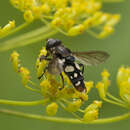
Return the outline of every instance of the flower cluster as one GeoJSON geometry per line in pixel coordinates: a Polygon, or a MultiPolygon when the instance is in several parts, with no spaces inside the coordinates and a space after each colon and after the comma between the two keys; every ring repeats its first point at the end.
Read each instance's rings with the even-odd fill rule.
{"type": "Polygon", "coordinates": [[[62,107],[65,110],[71,113],[77,118],[84,121],[89,122],[90,122],[97,119],[98,118],[99,108],[100,108],[102,103],[99,101],[95,101],[84,109],[82,109],[82,105],[88,100],[88,93],[91,89],[93,86],[93,82],[91,81],[85,81],[85,85],[87,89],[87,91],[86,93],[82,93],[78,91],[72,86],[71,82],[64,72],[63,75],[65,82],[65,86],[62,90],[58,89],[61,88],[62,84],[61,79],[60,81],[57,77],[59,76],[55,76],[49,73],[48,70],[44,71],[47,65],[48,65],[48,61],[44,60],[42,61],[40,60],[40,56],[43,55],[45,56],[47,52],[45,48],[44,46],[41,50],[36,62],[36,65],[37,77],[41,76],[44,72],[44,75],[40,81],[40,85],[36,85],[32,80],[31,82],[30,74],[29,70],[24,67],[21,66],[19,58],[19,54],[15,51],[11,54],[11,60],[14,68],[17,73],[19,73],[22,79],[23,86],[24,86],[28,89],[33,91],[38,92],[42,95],[44,100],[47,101],[45,105],[46,105],[46,113],[51,116],[57,115],[56,114],[58,110],[58,107],[62,107]],[[78,116],[79,113],[83,114],[82,115],[82,117],[78,116]],[[32,88],[32,87],[36,87],[37,86],[37,88],[32,88]],[[30,84],[31,85],[33,86],[30,87],[30,84]],[[78,114],[75,113],[79,112],[78,113],[78,114]]]}
{"type": "Polygon", "coordinates": [[[18,73],[20,73],[22,80],[23,85],[26,86],[30,78],[30,73],[28,69],[22,66],[21,66],[19,58],[19,54],[15,51],[11,54],[11,60],[14,70],[18,73]]]}
{"type": "Polygon", "coordinates": [[[101,75],[102,75],[102,81],[98,82],[96,85],[96,87],[99,93],[100,98],[107,102],[118,105],[125,108],[129,109],[130,107],[130,67],[122,67],[120,68],[119,69],[117,75],[117,83],[119,90],[119,94],[121,98],[122,99],[119,99],[115,97],[108,92],[108,87],[110,86],[110,82],[109,77],[110,75],[108,71],[106,70],[103,71],[101,75]]]}
{"type": "Polygon", "coordinates": [[[99,38],[103,38],[107,36],[113,32],[114,30],[114,26],[118,23],[120,19],[120,15],[119,14],[115,14],[105,13],[101,10],[103,5],[102,4],[103,0],[10,0],[11,4],[16,8],[23,12],[24,18],[26,22],[31,22],[36,19],[40,19],[41,20],[45,23],[55,28],[59,31],[69,36],[75,36],[84,32],[87,31],[99,38]]]}
{"type": "Polygon", "coordinates": [[[105,70],[101,73],[102,79],[102,81],[98,82],[96,86],[97,89],[99,93],[100,97],[100,98],[104,99],[106,96],[107,91],[110,84],[109,75],[110,75],[108,71],[106,70],[105,70]]]}
{"type": "Polygon", "coordinates": [[[14,28],[15,28],[15,21],[13,20],[14,21],[9,21],[9,23],[2,28],[0,26],[0,37],[9,32],[14,28]]]}
{"type": "Polygon", "coordinates": [[[117,81],[118,85],[120,92],[119,90],[120,94],[119,92],[121,98],[126,102],[130,104],[130,67],[121,67],[118,71],[117,77],[117,81]]]}

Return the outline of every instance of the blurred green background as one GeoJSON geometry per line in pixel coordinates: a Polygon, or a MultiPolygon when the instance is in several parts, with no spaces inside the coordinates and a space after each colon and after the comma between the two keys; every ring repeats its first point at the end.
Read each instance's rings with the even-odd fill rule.
{"type": "MultiPolygon", "coordinates": [[[[80,36],[74,37],[72,38],[66,37],[60,34],[52,37],[56,38],[61,39],[65,44],[68,47],[73,50],[79,51],[96,50],[102,50],[106,51],[111,55],[109,59],[105,64],[94,67],[89,67],[85,69],[85,80],[92,80],[96,82],[100,80],[100,74],[103,69],[106,68],[110,71],[111,75],[112,83],[111,87],[109,88],[110,92],[114,95],[118,96],[118,89],[116,85],[116,75],[118,68],[122,65],[130,65],[130,42],[129,44],[130,38],[130,0],[125,0],[125,2],[123,3],[104,4],[103,10],[108,12],[115,13],[120,13],[122,17],[121,22],[116,26],[116,30],[114,34],[103,40],[98,40],[86,33],[80,36]]],[[[4,115],[0,113],[0,130],[41,130],[45,129],[46,130],[54,129],[55,130],[102,130],[122,130],[122,129],[126,130],[130,130],[130,119],[122,121],[116,123],[97,125],[81,125],[77,124],[57,123],[44,121],[32,120],[4,115]]],[[[10,54],[12,50],[0,53],[0,99],[21,100],[27,101],[30,100],[40,99],[39,95],[29,91],[22,87],[20,79],[17,75],[13,70],[9,58],[10,54]]],[[[45,41],[41,42],[24,47],[15,49],[20,53],[22,64],[27,67],[31,70],[33,79],[37,78],[36,77],[35,70],[35,62],[40,49],[44,44],[45,46],[45,41]]],[[[0,26],[4,26],[9,20],[15,19],[17,25],[23,23],[22,13],[17,10],[10,5],[9,0],[0,0],[0,26]]],[[[100,117],[108,117],[122,114],[127,111],[114,105],[109,104],[104,102],[101,112],[100,117]]],[[[19,110],[28,112],[44,114],[44,108],[40,106],[41,107],[12,107],[5,105],[0,105],[0,108],[9,108],[15,110],[19,110]]],[[[99,99],[98,95],[94,87],[89,96],[89,100],[86,105],[91,102],[95,99],[99,99]]],[[[58,116],[72,116],[68,113],[60,110],[58,116]]],[[[37,22],[31,26],[36,27],[42,25],[41,23],[37,22]]],[[[28,27],[27,31],[31,29],[33,27],[28,27]]],[[[38,80],[35,81],[38,82],[38,80]]]]}

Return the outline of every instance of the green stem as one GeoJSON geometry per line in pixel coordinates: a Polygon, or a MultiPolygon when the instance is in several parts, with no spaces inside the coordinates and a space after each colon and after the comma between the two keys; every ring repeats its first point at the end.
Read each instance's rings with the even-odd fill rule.
{"type": "Polygon", "coordinates": [[[6,41],[1,44],[0,45],[0,51],[4,51],[14,48],[23,46],[38,42],[39,41],[47,38],[57,33],[57,31],[52,29],[53,28],[47,27],[41,27],[41,28],[36,30],[36,29],[30,32],[23,34],[21,34],[21,35],[6,41]]]}
{"type": "Polygon", "coordinates": [[[34,81],[29,80],[28,82],[34,87],[40,90],[42,88],[33,82],[34,81]]]}
{"type": "Polygon", "coordinates": [[[19,31],[29,25],[31,23],[26,23],[28,22],[24,23],[10,31],[1,36],[0,35],[0,39],[4,38],[5,37],[13,34],[19,31]]]}
{"type": "Polygon", "coordinates": [[[107,91],[107,96],[116,101],[122,104],[125,104],[123,101],[115,97],[109,93],[107,91]]]}
{"type": "Polygon", "coordinates": [[[43,105],[47,103],[48,100],[44,100],[30,101],[16,101],[8,100],[4,100],[0,99],[0,104],[3,104],[17,106],[35,106],[40,104],[44,104],[43,105]]]}
{"type": "Polygon", "coordinates": [[[29,90],[37,93],[41,93],[41,91],[40,90],[34,89],[27,85],[24,86],[24,87],[29,90]]]}
{"type": "Polygon", "coordinates": [[[102,2],[111,3],[117,3],[124,2],[124,0],[102,0],[102,2]]]}
{"type": "Polygon", "coordinates": [[[98,35],[93,31],[89,29],[88,29],[85,31],[94,37],[98,39],[99,39],[98,35]]]}
{"type": "Polygon", "coordinates": [[[43,120],[55,122],[62,123],[66,123],[81,124],[98,124],[111,123],[115,122],[129,118],[130,118],[130,113],[127,113],[119,116],[108,118],[100,119],[90,122],[86,122],[76,119],[70,118],[54,117],[44,116],[33,114],[21,112],[11,110],[5,109],[0,109],[0,113],[3,113],[9,115],[13,115],[19,117],[23,117],[29,119],[43,120]]]}
{"type": "MultiPolygon", "coordinates": [[[[62,28],[56,27],[54,28],[59,32],[60,32],[66,36],[69,35],[61,29],[62,28]]],[[[41,18],[41,21],[48,26],[50,26],[49,22],[43,18],[41,18]]]]}
{"type": "Polygon", "coordinates": [[[103,99],[103,100],[109,103],[117,105],[122,107],[125,108],[130,109],[124,104],[123,104],[110,100],[106,98],[103,99]]]}

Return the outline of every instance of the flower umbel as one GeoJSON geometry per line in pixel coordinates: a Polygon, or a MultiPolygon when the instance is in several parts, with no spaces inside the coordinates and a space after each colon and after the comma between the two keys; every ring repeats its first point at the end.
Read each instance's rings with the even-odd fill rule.
{"type": "Polygon", "coordinates": [[[11,4],[16,8],[23,12],[25,21],[30,22],[36,19],[46,20],[46,22],[57,29],[67,35],[72,36],[74,36],[80,34],[85,31],[94,27],[101,31],[101,33],[99,33],[98,37],[101,38],[105,37],[110,34],[114,31],[114,25],[116,25],[120,18],[120,15],[116,14],[113,14],[105,13],[101,11],[102,5],[102,0],[101,1],[93,0],[59,0],[22,0],[24,1],[18,0],[10,0],[11,4]]]}
{"type": "Polygon", "coordinates": [[[87,82],[86,80],[85,83],[85,84],[88,89],[89,90],[85,93],[78,92],[72,85],[71,82],[67,76],[63,73],[63,75],[65,82],[65,88],[61,90],[59,88],[63,87],[62,86],[62,82],[57,79],[57,76],[55,76],[49,73],[48,70],[45,69],[48,64],[48,62],[44,60],[41,61],[40,59],[41,55],[44,56],[48,53],[47,52],[44,46],[41,50],[36,62],[37,77],[41,76],[43,72],[44,74],[44,76],[40,82],[40,85],[37,85],[38,86],[40,86],[37,89],[35,88],[35,89],[29,86],[30,84],[34,87],[37,87],[36,86],[36,84],[31,81],[30,73],[29,70],[24,67],[22,67],[20,63],[18,58],[19,54],[17,52],[13,52],[11,55],[11,60],[16,71],[18,73],[21,75],[23,85],[27,88],[36,92],[40,91],[39,92],[43,97],[43,99],[48,101],[46,105],[46,113],[51,116],[57,115],[56,114],[58,110],[58,107],[62,106],[60,107],[64,108],[67,111],[71,113],[75,116],[79,118],[80,120],[93,121],[93,120],[97,119],[97,113],[96,115],[96,119],[95,117],[93,114],[93,111],[97,111],[95,112],[98,113],[98,101],[96,101],[88,107],[89,110],[90,106],[94,106],[95,105],[92,110],[86,112],[87,107],[85,110],[81,109],[81,107],[88,99],[88,93],[93,86],[93,82],[91,81],[87,82]],[[87,120],[85,118],[85,120],[80,117],[75,113],[78,112],[82,114],[88,115],[89,119],[87,120]],[[92,113],[92,118],[91,116],[92,113]]]}
{"type": "Polygon", "coordinates": [[[123,67],[119,68],[117,75],[117,83],[119,90],[119,94],[121,98],[122,99],[119,99],[115,97],[108,92],[108,88],[110,85],[110,80],[108,79],[110,75],[107,70],[103,70],[105,71],[101,73],[102,77],[102,81],[101,81],[97,83],[96,87],[99,93],[100,98],[110,103],[118,105],[125,108],[130,109],[130,67],[123,67]],[[112,99],[113,100],[108,99],[108,97],[112,99]]]}
{"type": "MultiPolygon", "coordinates": [[[[15,21],[10,21],[7,25],[2,28],[0,28],[0,39],[1,39],[17,32],[26,27],[35,21],[36,21],[40,20],[42,25],[39,28],[23,34],[13,38],[11,38],[3,42],[4,43],[0,45],[0,51],[4,51],[13,48],[23,46],[41,41],[49,37],[51,37],[57,33],[61,33],[67,36],[76,36],[86,32],[95,37],[96,38],[104,38],[108,36],[114,32],[115,30],[115,26],[120,20],[120,14],[114,13],[113,14],[102,11],[103,3],[109,1],[103,0],[10,0],[10,3],[16,8],[23,13],[23,17],[25,21],[23,24],[15,28],[15,21]]],[[[120,2],[120,0],[113,0],[110,2],[120,2]]]]}
{"type": "MultiPolygon", "coordinates": [[[[62,122],[90,124],[101,123],[107,123],[122,120],[130,117],[130,113],[129,112],[123,115],[109,118],[102,119],[98,119],[99,111],[102,105],[102,101],[99,101],[95,100],[90,104],[85,107],[84,107],[86,102],[88,101],[88,94],[93,86],[93,81],[84,81],[88,92],[84,93],[80,92],[75,89],[71,83],[71,82],[65,73],[63,73],[63,75],[65,82],[65,87],[61,90],[58,88],[62,88],[62,83],[60,79],[59,81],[58,76],[57,76],[50,74],[46,68],[48,65],[48,61],[43,60],[42,62],[40,59],[41,55],[44,56],[47,54],[45,47],[43,47],[36,61],[36,65],[37,77],[41,76],[42,72],[44,75],[41,80],[39,84],[34,83],[31,79],[31,75],[29,70],[21,65],[21,63],[19,59],[19,55],[15,50],[11,55],[11,60],[15,71],[20,75],[22,82],[22,83],[25,88],[37,93],[41,95],[42,99],[41,100],[25,102],[21,101],[0,100],[0,104],[16,105],[21,106],[28,106],[41,105],[46,107],[46,114],[49,116],[44,116],[25,113],[8,110],[5,109],[3,110],[0,109],[0,112],[8,114],[20,116],[28,118],[32,118],[36,119],[53,121],[62,122]],[[55,117],[58,113],[58,111],[60,107],[64,109],[66,111],[72,114],[75,118],[71,119],[72,118],[59,117],[55,117]]],[[[108,87],[110,86],[110,82],[109,78],[110,74],[107,70],[105,70],[101,73],[102,79],[100,82],[98,82],[96,86],[98,90],[101,99],[112,104],[114,104],[124,108],[128,110],[130,109],[129,94],[130,96],[129,89],[129,76],[130,72],[129,67],[121,67],[118,72],[117,76],[117,80],[120,92],[120,95],[121,99],[119,99],[114,96],[108,92],[108,87]]]]}
{"type": "Polygon", "coordinates": [[[117,76],[117,83],[120,91],[119,92],[121,98],[130,105],[130,67],[122,67],[120,68],[119,68],[117,76]]]}

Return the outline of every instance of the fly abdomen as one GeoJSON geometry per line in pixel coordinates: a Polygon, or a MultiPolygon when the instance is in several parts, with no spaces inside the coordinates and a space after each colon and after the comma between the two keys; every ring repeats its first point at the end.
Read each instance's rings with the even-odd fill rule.
{"type": "Polygon", "coordinates": [[[80,71],[80,67],[77,63],[73,62],[68,62],[70,61],[66,60],[63,67],[64,69],[65,74],[66,74],[72,83],[73,85],[76,89],[77,90],[81,92],[86,92],[86,88],[84,83],[84,79],[82,73],[81,69],[80,71]]]}

